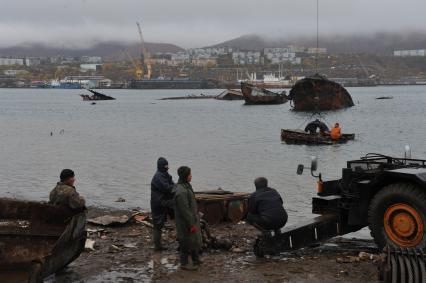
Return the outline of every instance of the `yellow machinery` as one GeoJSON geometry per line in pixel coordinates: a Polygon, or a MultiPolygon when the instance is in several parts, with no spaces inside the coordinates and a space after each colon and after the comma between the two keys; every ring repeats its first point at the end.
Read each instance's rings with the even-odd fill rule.
{"type": "Polygon", "coordinates": [[[150,79],[151,77],[151,71],[152,73],[151,66],[150,57],[148,51],[146,50],[143,36],[141,27],[139,22],[136,22],[139,34],[141,47],[141,68],[140,66],[141,73],[140,77],[143,78],[150,79]]]}

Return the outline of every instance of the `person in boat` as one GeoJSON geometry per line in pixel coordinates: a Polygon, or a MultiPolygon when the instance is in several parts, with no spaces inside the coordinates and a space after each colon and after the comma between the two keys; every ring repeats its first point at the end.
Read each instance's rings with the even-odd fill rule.
{"type": "Polygon", "coordinates": [[[200,261],[199,255],[202,245],[202,238],[201,234],[200,223],[197,206],[193,189],[190,183],[192,179],[191,168],[183,166],[178,169],[179,180],[177,185],[174,199],[175,209],[176,232],[179,243],[180,259],[180,268],[187,270],[196,270],[202,262],[200,261]],[[192,260],[192,266],[189,265],[189,256],[192,260]]]}
{"type": "Polygon", "coordinates": [[[162,230],[167,220],[168,215],[172,217],[174,216],[173,203],[174,188],[175,184],[173,181],[172,176],[168,173],[169,167],[168,161],[164,157],[160,157],[157,161],[157,170],[151,181],[151,200],[150,202],[154,228],[153,231],[153,235],[154,249],[158,251],[165,250],[167,249],[162,245],[161,240],[162,230]]]}
{"type": "Polygon", "coordinates": [[[330,136],[332,140],[338,140],[341,136],[341,129],[339,123],[335,123],[334,127],[332,128],[330,132],[330,136]]]}
{"type": "Polygon", "coordinates": [[[317,134],[317,133],[318,128],[321,135],[327,135],[325,134],[329,133],[329,129],[325,123],[320,121],[321,120],[317,119],[316,120],[311,122],[307,124],[304,131],[307,132],[309,132],[311,134],[317,134]]]}
{"type": "Polygon", "coordinates": [[[49,203],[56,205],[65,205],[75,210],[83,210],[86,208],[85,203],[85,199],[78,194],[74,185],[75,181],[75,173],[70,169],[64,169],[60,174],[60,182],[58,182],[55,188],[51,192],[49,196],[49,203]]]}
{"type": "Polygon", "coordinates": [[[260,177],[255,179],[254,183],[256,188],[256,191],[250,195],[248,202],[248,207],[247,222],[262,231],[267,231],[274,230],[275,234],[279,234],[281,229],[287,223],[288,217],[287,213],[283,206],[283,201],[279,193],[275,189],[268,187],[268,181],[265,177],[260,177]]]}

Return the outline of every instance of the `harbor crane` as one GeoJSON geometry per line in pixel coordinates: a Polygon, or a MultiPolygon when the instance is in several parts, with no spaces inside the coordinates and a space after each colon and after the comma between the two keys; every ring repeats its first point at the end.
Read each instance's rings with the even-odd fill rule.
{"type": "Polygon", "coordinates": [[[151,64],[149,61],[149,54],[145,46],[145,44],[142,32],[141,26],[139,22],[136,22],[140,39],[141,55],[141,65],[140,69],[142,72],[141,77],[148,79],[152,78],[151,77],[151,64]]]}
{"type": "Polygon", "coordinates": [[[143,75],[143,73],[142,69],[133,58],[130,54],[129,51],[125,50],[125,52],[127,56],[131,62],[135,70],[135,78],[138,80],[142,79],[143,75]]]}

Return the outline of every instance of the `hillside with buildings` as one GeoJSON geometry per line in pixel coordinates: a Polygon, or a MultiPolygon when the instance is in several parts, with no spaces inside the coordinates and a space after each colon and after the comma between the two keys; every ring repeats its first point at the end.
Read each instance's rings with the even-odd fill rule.
{"type": "MultiPolygon", "coordinates": [[[[401,35],[398,39],[389,35],[378,37],[371,43],[366,35],[350,48],[344,47],[356,39],[330,44],[325,39],[320,41],[320,48],[315,48],[316,42],[296,40],[292,41],[269,40],[258,36],[246,36],[211,47],[184,49],[172,44],[146,43],[145,64],[141,64],[141,49],[139,44],[99,43],[90,48],[82,49],[45,47],[34,45],[0,50],[0,87],[62,87],[67,88],[90,87],[129,87],[140,71],[144,69],[144,79],[167,80],[193,80],[214,82],[215,87],[238,87],[239,80],[269,80],[275,82],[285,81],[290,84],[301,77],[308,76],[318,72],[346,85],[407,84],[426,83],[426,40],[411,34],[411,41],[401,35]],[[363,47],[370,44],[371,48],[363,47]]],[[[334,37],[334,42],[338,41],[338,37],[334,37]]]]}
{"type": "MultiPolygon", "coordinates": [[[[405,32],[397,32],[391,33],[387,32],[383,32],[371,34],[334,35],[320,34],[319,42],[321,46],[325,48],[332,53],[359,53],[382,54],[390,55],[395,49],[421,49],[426,47],[426,33],[417,31],[409,31],[405,32]]],[[[316,46],[316,38],[313,36],[297,36],[282,38],[276,38],[266,37],[256,34],[246,35],[220,43],[214,45],[211,47],[230,47],[243,50],[261,50],[270,47],[283,47],[291,45],[304,46],[316,46]]]]}

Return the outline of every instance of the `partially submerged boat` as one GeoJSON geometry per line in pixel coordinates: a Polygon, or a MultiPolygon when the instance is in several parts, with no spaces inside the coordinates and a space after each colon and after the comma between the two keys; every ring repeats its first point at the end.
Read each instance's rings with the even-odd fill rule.
{"type": "Polygon", "coordinates": [[[297,81],[290,91],[288,97],[292,102],[294,111],[320,111],[335,110],[354,106],[354,103],[348,91],[341,85],[333,81],[329,80],[325,77],[318,74],[297,81]]]}
{"type": "Polygon", "coordinates": [[[86,214],[82,211],[73,211],[65,207],[54,206],[46,203],[25,201],[10,199],[0,199],[0,279],[1,283],[40,282],[48,276],[62,269],[78,257],[84,249],[86,238],[86,214]]]}
{"type": "Polygon", "coordinates": [[[241,89],[245,102],[245,104],[250,105],[257,105],[278,104],[282,104],[288,102],[288,98],[285,92],[277,93],[261,88],[256,87],[248,83],[242,82],[241,85],[241,89]]]}
{"type": "Polygon", "coordinates": [[[93,101],[110,100],[115,100],[115,98],[106,95],[90,89],[87,89],[88,91],[92,93],[92,95],[81,94],[80,96],[83,98],[83,101],[93,101]]]}
{"type": "Polygon", "coordinates": [[[350,140],[354,140],[356,134],[342,134],[338,140],[334,140],[328,135],[322,135],[318,133],[314,134],[307,133],[301,130],[297,130],[281,129],[281,141],[290,144],[296,144],[319,145],[328,145],[345,143],[350,140]]]}
{"type": "Polygon", "coordinates": [[[237,100],[243,100],[244,98],[242,92],[238,90],[231,89],[227,89],[215,97],[215,99],[220,100],[226,100],[230,101],[237,100]]]}
{"type": "Polygon", "coordinates": [[[182,100],[199,99],[212,99],[216,97],[212,95],[204,95],[202,92],[200,95],[196,95],[190,94],[185,96],[167,97],[159,99],[160,100],[182,100]]]}

